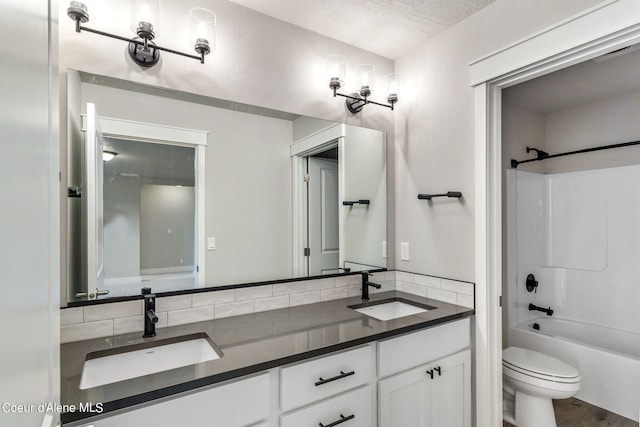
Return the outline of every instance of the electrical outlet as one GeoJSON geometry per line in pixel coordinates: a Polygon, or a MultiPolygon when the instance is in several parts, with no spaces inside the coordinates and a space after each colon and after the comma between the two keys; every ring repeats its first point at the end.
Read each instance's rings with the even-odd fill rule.
{"type": "Polygon", "coordinates": [[[400,247],[400,252],[401,260],[405,261],[409,261],[410,257],[409,242],[401,242],[400,247]]]}
{"type": "Polygon", "coordinates": [[[382,258],[386,259],[387,257],[387,241],[382,241],[382,258]]]}

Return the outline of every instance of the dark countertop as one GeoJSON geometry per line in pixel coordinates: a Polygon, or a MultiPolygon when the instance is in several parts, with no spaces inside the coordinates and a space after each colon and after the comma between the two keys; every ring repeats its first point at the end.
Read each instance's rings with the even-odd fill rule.
{"type": "MultiPolygon", "coordinates": [[[[69,343],[61,345],[61,387],[62,405],[74,405],[77,409],[80,403],[101,403],[106,413],[208,385],[358,345],[421,329],[473,315],[474,309],[459,306],[396,291],[370,294],[371,302],[397,297],[437,307],[430,311],[387,321],[380,321],[359,313],[346,306],[362,303],[359,297],[336,300],[159,329],[155,338],[142,339],[142,332],[69,343]],[[83,390],[78,389],[85,356],[90,352],[191,334],[205,332],[224,354],[220,359],[83,390]]],[[[63,424],[97,415],[98,414],[84,411],[61,413],[63,424]]]]}

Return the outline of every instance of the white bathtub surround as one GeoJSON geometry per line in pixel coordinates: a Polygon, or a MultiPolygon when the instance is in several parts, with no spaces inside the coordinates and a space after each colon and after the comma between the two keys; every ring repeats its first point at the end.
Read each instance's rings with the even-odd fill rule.
{"type": "MultiPolygon", "coordinates": [[[[156,310],[159,320],[157,328],[241,315],[350,297],[361,295],[361,275],[333,277],[253,287],[190,294],[157,298],[156,310]]],[[[142,300],[130,301],[61,309],[61,343],[109,336],[116,334],[139,332],[143,330],[142,300]]],[[[370,293],[398,290],[472,308],[474,307],[474,284],[405,272],[387,271],[373,274],[369,281],[383,285],[380,289],[370,288],[370,293]]]]}
{"type": "Polygon", "coordinates": [[[640,381],[640,324],[637,313],[637,303],[640,299],[640,289],[635,282],[640,275],[639,250],[640,224],[637,220],[640,209],[640,165],[546,175],[508,170],[508,294],[509,344],[540,351],[567,361],[580,371],[583,381],[578,398],[637,421],[640,396],[637,385],[640,381]],[[527,292],[525,285],[527,274],[534,274],[539,284],[535,292],[527,292]],[[529,303],[555,310],[552,317],[528,309],[529,303]],[[525,329],[535,320],[544,334],[559,328],[551,336],[525,329]]]}

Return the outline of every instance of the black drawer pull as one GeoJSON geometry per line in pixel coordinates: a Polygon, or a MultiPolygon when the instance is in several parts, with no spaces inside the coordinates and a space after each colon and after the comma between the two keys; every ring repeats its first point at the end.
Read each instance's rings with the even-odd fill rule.
{"type": "Polygon", "coordinates": [[[342,423],[355,418],[355,415],[353,414],[349,416],[345,417],[344,415],[340,414],[341,419],[330,424],[325,425],[321,423],[319,423],[319,427],[333,427],[338,425],[342,423]]]}
{"type": "Polygon", "coordinates": [[[315,386],[319,386],[333,381],[347,377],[355,374],[355,371],[346,372],[340,371],[340,375],[326,379],[321,378],[320,376],[319,381],[315,382],[315,386]]]}
{"type": "Polygon", "coordinates": [[[429,374],[431,380],[432,379],[434,378],[434,371],[436,371],[440,377],[442,375],[441,371],[441,367],[439,367],[439,366],[432,369],[426,371],[427,374],[429,374]]]}

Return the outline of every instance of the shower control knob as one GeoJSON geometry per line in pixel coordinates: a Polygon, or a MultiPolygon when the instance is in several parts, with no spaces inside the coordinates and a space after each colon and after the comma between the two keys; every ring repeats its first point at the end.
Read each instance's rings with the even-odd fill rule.
{"type": "Polygon", "coordinates": [[[535,291],[537,294],[538,281],[536,281],[535,276],[532,274],[528,274],[525,285],[528,292],[530,292],[535,291]]]}

